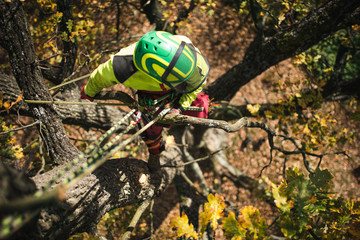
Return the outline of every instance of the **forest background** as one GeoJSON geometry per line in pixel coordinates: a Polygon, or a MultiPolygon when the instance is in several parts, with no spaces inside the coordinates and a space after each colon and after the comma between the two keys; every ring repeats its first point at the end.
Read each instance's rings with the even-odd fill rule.
{"type": "MultiPolygon", "coordinates": [[[[359,103],[360,69],[360,2],[352,0],[257,1],[253,0],[115,1],[84,0],[80,1],[8,1],[0,0],[0,48],[1,168],[0,216],[2,220],[0,238],[25,239],[173,239],[177,237],[213,239],[359,239],[360,219],[359,189],[360,177],[358,131],[360,111],[359,103]],[[166,133],[168,146],[162,160],[165,165],[159,173],[150,173],[144,163],[147,158],[146,148],[140,137],[113,153],[109,160],[99,153],[105,143],[95,147],[97,155],[88,148],[127,113],[130,108],[105,105],[119,101],[97,100],[98,105],[80,105],[80,89],[86,82],[85,76],[120,49],[136,41],[149,30],[161,30],[188,36],[208,59],[211,70],[205,91],[212,99],[210,117],[220,121],[217,128],[209,122],[198,122],[194,119],[168,118],[162,120],[174,126],[166,133]],[[84,170],[84,161],[88,166],[101,161],[100,167],[94,172],[84,170]],[[73,102],[67,105],[32,102],[26,100],[73,102]],[[80,178],[71,174],[80,167],[86,174],[80,178]],[[65,197],[63,188],[55,188],[61,183],[67,190],[65,197]]],[[[134,95],[132,90],[118,85],[110,89],[134,95]]],[[[128,121],[118,127],[124,131],[128,121]]],[[[123,136],[129,138],[136,130],[123,136]]]]}

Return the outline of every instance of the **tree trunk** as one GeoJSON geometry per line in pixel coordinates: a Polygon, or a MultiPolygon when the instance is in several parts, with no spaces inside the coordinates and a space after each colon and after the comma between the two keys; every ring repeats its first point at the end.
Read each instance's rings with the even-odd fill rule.
{"type": "MultiPolygon", "coordinates": [[[[1,46],[7,50],[11,64],[13,73],[20,89],[24,90],[24,98],[35,100],[52,100],[44,82],[38,64],[38,60],[32,43],[30,31],[24,14],[21,2],[19,1],[8,3],[0,0],[0,26],[0,33],[2,37],[0,41],[1,46]]],[[[71,143],[64,129],[60,118],[53,105],[47,105],[31,104],[29,109],[35,121],[39,121],[38,129],[46,146],[49,155],[55,164],[60,164],[68,161],[80,153],[71,143]]]]}

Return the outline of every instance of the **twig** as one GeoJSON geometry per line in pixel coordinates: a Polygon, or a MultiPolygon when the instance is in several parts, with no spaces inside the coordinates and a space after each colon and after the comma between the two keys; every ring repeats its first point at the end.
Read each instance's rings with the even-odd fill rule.
{"type": "Polygon", "coordinates": [[[122,237],[121,240],[126,240],[130,238],[131,234],[135,228],[139,220],[143,213],[149,205],[151,203],[151,199],[147,199],[138,207],[129,225],[126,231],[122,237]]]}
{"type": "Polygon", "coordinates": [[[193,188],[205,199],[207,199],[207,195],[209,195],[209,192],[207,191],[202,191],[198,189],[195,185],[187,176],[184,172],[181,172],[181,175],[188,184],[193,188]]]}
{"type": "Polygon", "coordinates": [[[36,142],[38,141],[40,137],[39,136],[36,138],[24,147],[23,148],[23,152],[24,152],[29,148],[36,142]]]}
{"type": "MultiPolygon", "coordinates": [[[[322,160],[324,156],[329,155],[338,155],[342,154],[349,158],[350,159],[352,159],[347,153],[343,151],[343,152],[328,153],[320,154],[322,155],[317,155],[317,156],[319,159],[319,161],[317,165],[317,168],[319,168],[322,160]]],[[[311,154],[312,156],[317,154],[311,154]]]]}
{"type": "Polygon", "coordinates": [[[42,138],[39,138],[39,154],[42,161],[42,163],[41,167],[37,173],[36,174],[36,175],[40,174],[44,172],[46,163],[43,150],[43,143],[42,138]]]}
{"type": "Polygon", "coordinates": [[[150,205],[150,239],[153,239],[154,229],[153,217],[153,213],[154,199],[152,199],[150,205]]]}
{"type": "MultiPolygon", "coordinates": [[[[189,124],[193,125],[206,126],[212,128],[217,128],[222,129],[227,132],[234,132],[239,131],[242,127],[254,128],[258,128],[262,129],[267,132],[270,149],[270,160],[268,164],[262,168],[260,172],[259,177],[261,176],[263,171],[271,165],[273,158],[273,151],[276,150],[281,152],[286,155],[290,155],[301,154],[303,159],[304,165],[309,173],[313,172],[307,160],[307,156],[311,156],[316,157],[320,159],[318,166],[318,168],[320,164],[322,159],[325,155],[332,155],[343,154],[350,158],[345,152],[328,153],[322,154],[317,154],[305,151],[296,143],[295,139],[283,135],[279,135],[272,129],[265,124],[265,123],[249,121],[246,117],[242,118],[235,123],[231,123],[224,121],[220,120],[208,119],[203,119],[184,115],[176,114],[168,114],[158,122],[173,125],[182,125],[189,124]],[[289,151],[274,145],[274,137],[280,137],[291,142],[295,146],[296,150],[294,151],[289,151]]],[[[180,167],[193,163],[192,161],[179,165],[164,165],[161,167],[180,167]]],[[[199,159],[193,161],[196,162],[209,158],[208,157],[199,159]]]]}
{"type": "Polygon", "coordinates": [[[206,160],[212,156],[228,148],[229,147],[225,147],[223,148],[213,152],[208,155],[204,157],[199,158],[188,162],[175,165],[166,164],[162,165],[161,166],[161,167],[165,167],[174,168],[183,167],[187,165],[189,165],[193,163],[202,161],[206,160]]]}
{"type": "Polygon", "coordinates": [[[287,157],[284,158],[283,169],[283,178],[287,181],[288,180],[286,174],[286,163],[288,159],[287,158],[287,157]]]}
{"type": "Polygon", "coordinates": [[[4,135],[14,131],[17,131],[25,129],[36,125],[39,124],[39,121],[37,121],[28,125],[17,128],[11,129],[7,131],[3,132],[0,133],[0,135],[4,135]]]}
{"type": "Polygon", "coordinates": [[[135,107],[136,105],[136,100],[126,93],[121,91],[102,91],[100,92],[94,96],[94,99],[101,100],[117,100],[123,102],[121,103],[114,103],[92,102],[85,101],[81,102],[63,101],[58,101],[34,100],[30,100],[24,99],[23,101],[29,104],[47,104],[68,105],[99,105],[104,106],[102,105],[115,106],[127,106],[131,108],[135,107]]]}
{"type": "Polygon", "coordinates": [[[77,81],[84,79],[90,76],[91,75],[90,73],[82,76],[69,81],[63,82],[63,83],[53,87],[48,90],[54,90],[61,87],[77,81]]]}
{"type": "Polygon", "coordinates": [[[273,159],[273,153],[272,155],[273,149],[274,148],[270,148],[270,159],[268,164],[266,165],[261,169],[258,177],[261,177],[262,173],[266,168],[270,167],[271,164],[273,159]]]}

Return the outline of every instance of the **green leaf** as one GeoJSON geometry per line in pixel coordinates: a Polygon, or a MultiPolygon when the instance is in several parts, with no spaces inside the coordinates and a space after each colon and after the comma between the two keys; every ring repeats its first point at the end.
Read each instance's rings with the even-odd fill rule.
{"type": "Polygon", "coordinates": [[[297,223],[287,215],[283,217],[282,216],[281,225],[281,230],[285,237],[288,238],[292,238],[297,233],[298,229],[297,223]]]}
{"type": "Polygon", "coordinates": [[[241,227],[248,230],[253,240],[254,239],[262,239],[267,235],[266,231],[267,227],[266,224],[265,219],[261,218],[261,215],[258,209],[252,206],[243,207],[240,211],[242,215],[239,218],[239,222],[241,227]]]}
{"type": "Polygon", "coordinates": [[[246,236],[246,230],[240,227],[240,225],[237,220],[236,221],[235,215],[232,211],[223,221],[222,229],[225,230],[225,236],[230,237],[232,238],[230,239],[245,238],[246,236]]]}
{"type": "MultiPolygon", "coordinates": [[[[293,206],[293,202],[289,202],[287,201],[287,197],[282,193],[281,192],[281,188],[285,185],[281,184],[281,185],[277,187],[276,185],[272,183],[271,185],[272,189],[272,193],[276,206],[283,212],[290,212],[291,207],[293,206]]],[[[286,184],[285,181],[284,184],[286,184]]]]}
{"type": "Polygon", "coordinates": [[[318,168],[317,168],[314,173],[309,175],[309,177],[312,182],[317,188],[325,190],[329,190],[332,186],[332,182],[333,176],[327,169],[323,170],[321,170],[318,168]]]}

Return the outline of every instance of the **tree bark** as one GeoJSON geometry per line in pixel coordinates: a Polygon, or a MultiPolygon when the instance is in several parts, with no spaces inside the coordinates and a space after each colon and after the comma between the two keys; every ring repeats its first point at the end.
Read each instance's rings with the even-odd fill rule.
{"type": "MultiPolygon", "coordinates": [[[[8,3],[1,1],[0,4],[0,33],[2,37],[0,41],[1,46],[7,50],[12,68],[13,73],[19,86],[24,92],[25,99],[46,100],[52,100],[44,82],[38,64],[38,60],[32,43],[30,31],[25,17],[21,2],[19,1],[8,3]]],[[[66,162],[76,156],[79,152],[71,143],[64,129],[60,118],[52,105],[38,105],[32,104],[29,109],[35,121],[39,121],[38,129],[46,146],[49,155],[56,165],[66,162]]]]}
{"type": "MultiPolygon", "coordinates": [[[[73,187],[67,191],[66,200],[49,209],[43,209],[39,217],[36,221],[38,228],[24,228],[28,231],[21,231],[12,237],[12,239],[34,240],[35,239],[67,239],[74,234],[84,232],[93,232],[102,216],[113,209],[141,202],[145,200],[154,198],[163,192],[166,188],[173,180],[176,174],[184,170],[180,168],[165,167],[154,173],[150,173],[146,163],[139,159],[128,159],[113,159],[106,162],[91,174],[83,179],[73,187]]],[[[167,164],[178,165],[181,161],[181,150],[177,147],[171,147],[161,156],[161,164],[167,164]]],[[[51,171],[35,177],[34,180],[38,188],[46,184],[56,173],[60,169],[55,169],[51,171]]],[[[59,184],[62,179],[58,179],[59,184]]]]}
{"type": "MultiPolygon", "coordinates": [[[[80,126],[84,128],[96,128],[104,130],[107,130],[112,127],[114,123],[120,120],[126,113],[121,109],[116,107],[106,106],[71,105],[51,105],[57,112],[62,122],[65,124],[80,126]]],[[[11,102],[15,102],[17,98],[21,93],[21,91],[14,79],[4,74],[0,73],[0,92],[2,92],[5,100],[10,100],[11,102]]],[[[78,88],[70,91],[64,91],[53,99],[56,101],[69,101],[80,102],[80,89],[78,88]]],[[[23,116],[33,116],[29,109],[29,105],[22,101],[15,105],[10,109],[10,113],[16,114],[18,112],[23,116]]],[[[87,100],[83,101],[87,103],[87,100]]]]}
{"type": "Polygon", "coordinates": [[[345,27],[353,24],[359,22],[360,14],[360,2],[356,0],[330,0],[321,7],[315,10],[299,22],[287,28],[282,30],[270,37],[262,38],[262,36],[257,36],[247,50],[243,60],[237,65],[233,67],[227,72],[206,88],[206,90],[210,97],[216,100],[230,100],[237,92],[240,88],[270,67],[309,48],[328,36],[345,27]]]}

